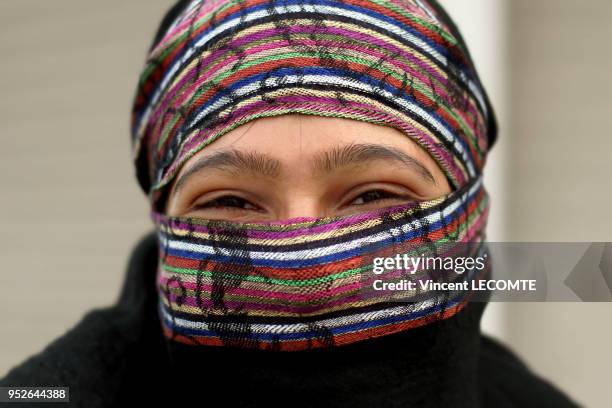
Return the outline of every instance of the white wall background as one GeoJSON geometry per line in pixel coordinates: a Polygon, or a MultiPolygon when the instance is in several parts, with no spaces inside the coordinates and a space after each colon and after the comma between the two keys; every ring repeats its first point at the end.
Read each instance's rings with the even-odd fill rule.
{"type": "Polygon", "coordinates": [[[147,203],[133,176],[129,139],[129,117],[132,98],[146,52],[160,18],[171,1],[165,0],[124,1],[120,0],[91,1],[73,0],[0,0],[0,49],[3,56],[0,65],[0,227],[2,234],[0,241],[0,314],[1,318],[0,377],[12,366],[43,347],[78,322],[87,309],[112,303],[118,295],[129,253],[140,236],[150,228],[147,203]]]}
{"type": "MultiPolygon", "coordinates": [[[[612,241],[612,218],[609,214],[612,203],[612,159],[610,155],[612,151],[612,54],[609,47],[612,34],[612,2],[605,0],[511,0],[509,19],[512,30],[510,49],[511,70],[512,162],[511,179],[510,236],[513,241],[612,241]]],[[[612,303],[534,303],[528,304],[513,304],[508,315],[508,340],[532,366],[569,392],[587,407],[612,407],[610,389],[610,367],[612,363],[612,303]]]]}
{"type": "MultiPolygon", "coordinates": [[[[0,2],[0,135],[0,227],[2,234],[0,249],[0,312],[2,316],[0,374],[40,349],[78,322],[87,309],[112,303],[117,296],[132,246],[150,227],[146,199],[138,189],[130,160],[129,111],[136,80],[153,33],[170,0],[107,0],[103,2],[76,0],[5,0],[0,2]]],[[[612,172],[610,129],[612,125],[612,56],[608,42],[612,35],[612,2],[605,0],[442,0],[461,29],[498,116],[501,136],[490,155],[484,177],[493,202],[488,234],[491,241],[581,240],[612,241],[612,219],[605,215],[612,204],[609,176],[612,172]]],[[[611,304],[530,304],[489,304],[483,324],[485,330],[508,343],[538,373],[551,380],[587,407],[608,407],[608,368],[612,359],[611,304]]]]}

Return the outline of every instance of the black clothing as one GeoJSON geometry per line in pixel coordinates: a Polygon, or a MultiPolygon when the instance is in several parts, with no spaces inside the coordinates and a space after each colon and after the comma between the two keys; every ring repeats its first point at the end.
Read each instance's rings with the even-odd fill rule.
{"type": "MultiPolygon", "coordinates": [[[[183,401],[202,406],[213,404],[228,407],[296,406],[303,407],[488,407],[503,408],[526,407],[573,407],[578,406],[547,382],[535,375],[506,347],[479,332],[479,322],[485,303],[471,303],[455,316],[422,327],[345,346],[296,352],[276,352],[215,347],[170,345],[163,336],[157,314],[157,294],[155,288],[155,276],[157,265],[157,237],[152,232],[141,240],[132,252],[123,289],[115,305],[90,311],[77,325],[40,352],[13,369],[0,382],[0,386],[70,386],[71,407],[99,407],[144,406],[148,401],[162,407],[165,402],[177,407],[183,401]]],[[[39,405],[10,403],[10,407],[39,405]]],[[[49,403],[44,406],[68,406],[49,403]]]]}

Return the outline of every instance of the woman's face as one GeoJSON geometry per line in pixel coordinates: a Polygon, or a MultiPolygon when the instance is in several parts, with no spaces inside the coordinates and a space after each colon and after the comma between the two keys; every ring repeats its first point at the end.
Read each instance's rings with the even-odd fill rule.
{"type": "Polygon", "coordinates": [[[279,116],[254,120],[229,132],[190,158],[181,169],[171,186],[165,210],[167,216],[184,216],[226,220],[238,222],[264,222],[299,217],[320,217],[345,215],[417,201],[429,200],[451,192],[447,178],[432,157],[407,136],[393,128],[356,120],[296,114],[287,114],[279,116]]]}

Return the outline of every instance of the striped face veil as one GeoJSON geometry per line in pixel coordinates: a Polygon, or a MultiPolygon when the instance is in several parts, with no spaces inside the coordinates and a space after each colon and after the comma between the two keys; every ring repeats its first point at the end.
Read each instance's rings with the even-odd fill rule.
{"type": "MultiPolygon", "coordinates": [[[[420,0],[383,1],[363,0],[218,0],[182,2],[169,13],[150,51],[135,98],[132,119],[133,150],[138,180],[151,201],[151,216],[159,237],[159,265],[157,275],[160,321],[167,339],[174,343],[291,351],[343,345],[399,332],[453,317],[467,305],[470,290],[429,291],[422,289],[399,291],[375,289],[381,278],[375,273],[377,260],[404,255],[457,259],[464,256],[481,257],[486,252],[485,232],[489,203],[482,181],[482,170],[497,130],[491,107],[465,46],[455,26],[435,2],[420,0]],[[189,217],[169,217],[161,210],[171,182],[187,159],[231,130],[256,118],[296,113],[353,119],[394,127],[425,149],[442,169],[454,190],[443,197],[343,217],[299,218],[263,223],[238,223],[189,217]]],[[[405,270],[393,267],[385,278],[400,282],[407,276],[416,283],[433,277],[435,281],[471,282],[489,269],[470,268],[463,273],[442,273],[439,267],[418,268],[407,275],[405,270]]]]}

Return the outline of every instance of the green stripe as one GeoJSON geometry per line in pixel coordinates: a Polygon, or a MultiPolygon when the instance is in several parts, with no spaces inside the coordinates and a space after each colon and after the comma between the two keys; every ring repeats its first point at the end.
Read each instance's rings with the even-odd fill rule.
{"type": "MultiPolygon", "coordinates": [[[[239,275],[228,273],[214,272],[215,277],[252,282],[277,284],[287,286],[302,287],[315,285],[351,276],[372,268],[372,264],[364,267],[350,269],[339,273],[322,277],[299,280],[291,280],[272,278],[268,278],[260,276],[244,275],[239,275]]],[[[164,270],[180,274],[195,275],[201,274],[207,277],[213,277],[213,272],[207,270],[201,271],[188,268],[181,268],[173,267],[162,262],[162,266],[164,270]]]]}

